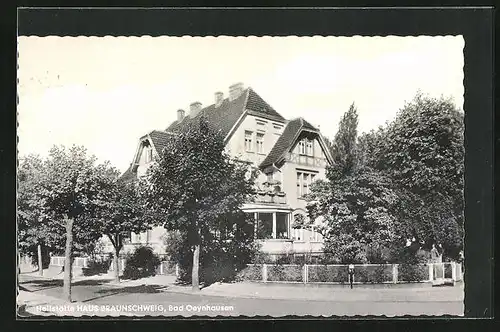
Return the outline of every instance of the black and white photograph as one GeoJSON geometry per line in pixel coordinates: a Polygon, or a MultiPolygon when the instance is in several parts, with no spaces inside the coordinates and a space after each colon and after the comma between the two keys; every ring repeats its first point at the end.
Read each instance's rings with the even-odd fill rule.
{"type": "Polygon", "coordinates": [[[349,316],[464,316],[464,203],[464,39],[462,35],[430,36],[289,36],[139,36],[18,36],[17,253],[17,310],[19,317],[42,316],[45,320],[63,317],[127,317],[349,316]]]}

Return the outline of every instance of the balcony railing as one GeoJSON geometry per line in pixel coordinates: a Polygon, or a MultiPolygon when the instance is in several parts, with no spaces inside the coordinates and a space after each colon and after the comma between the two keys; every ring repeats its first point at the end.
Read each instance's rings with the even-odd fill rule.
{"type": "Polygon", "coordinates": [[[293,153],[288,153],[286,158],[287,162],[308,166],[319,167],[326,167],[327,163],[325,158],[323,158],[293,153]]]}
{"type": "Polygon", "coordinates": [[[280,192],[259,190],[256,195],[256,202],[270,203],[281,204],[286,204],[286,195],[284,192],[280,192]]]}

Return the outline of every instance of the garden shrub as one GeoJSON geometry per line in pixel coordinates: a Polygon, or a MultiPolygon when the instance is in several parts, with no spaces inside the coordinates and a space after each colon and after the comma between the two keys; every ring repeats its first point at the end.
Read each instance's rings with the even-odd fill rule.
{"type": "Polygon", "coordinates": [[[275,262],[271,256],[270,254],[262,252],[258,251],[260,252],[257,252],[252,261],[255,264],[272,264],[275,262]]]}
{"type": "Polygon", "coordinates": [[[398,281],[412,282],[423,281],[428,280],[428,269],[427,265],[423,264],[409,264],[405,263],[398,266],[398,281]]]}
{"type": "Polygon", "coordinates": [[[318,262],[319,264],[323,265],[334,264],[338,264],[339,262],[339,261],[334,254],[330,253],[325,253],[319,257],[318,262]]]}
{"type": "MultiPolygon", "coordinates": [[[[260,244],[254,240],[253,233],[253,218],[251,224],[244,215],[235,216],[233,223],[226,228],[207,230],[202,235],[202,240],[199,261],[199,281],[206,286],[215,282],[230,282],[235,280],[239,271],[246,268],[247,263],[258,262],[262,260],[270,260],[269,256],[262,254],[259,256],[260,244]]],[[[191,283],[192,279],[192,266],[193,254],[187,232],[175,231],[169,231],[163,239],[164,241],[166,253],[172,263],[178,264],[179,268],[178,282],[182,283],[191,283]]]]}
{"type": "Polygon", "coordinates": [[[324,282],[347,283],[348,281],[348,266],[328,265],[309,265],[308,268],[308,282],[324,282]]]}
{"type": "Polygon", "coordinates": [[[241,281],[261,281],[262,279],[262,265],[249,265],[244,269],[238,272],[236,279],[236,280],[241,281]]]}
{"type": "Polygon", "coordinates": [[[392,281],[392,265],[369,265],[367,266],[355,266],[354,280],[358,282],[371,283],[381,283],[385,282],[392,281]]]}
{"type": "Polygon", "coordinates": [[[275,262],[275,263],[280,265],[285,264],[294,264],[294,257],[293,255],[285,254],[279,254],[277,258],[275,262]]]}
{"type": "Polygon", "coordinates": [[[82,271],[84,276],[88,276],[100,274],[104,274],[108,272],[111,265],[113,258],[111,253],[110,255],[104,258],[99,259],[97,258],[93,258],[89,260],[88,261],[87,266],[86,268],[82,268],[82,271]]]}
{"type": "Polygon", "coordinates": [[[154,252],[152,248],[148,247],[139,247],[131,254],[127,255],[124,272],[123,273],[123,278],[128,279],[137,279],[141,278],[155,275],[158,267],[160,263],[160,259],[154,252]]]}
{"type": "Polygon", "coordinates": [[[299,282],[303,281],[303,271],[301,266],[297,265],[271,265],[273,266],[268,266],[267,271],[267,281],[294,281],[299,282]]]}

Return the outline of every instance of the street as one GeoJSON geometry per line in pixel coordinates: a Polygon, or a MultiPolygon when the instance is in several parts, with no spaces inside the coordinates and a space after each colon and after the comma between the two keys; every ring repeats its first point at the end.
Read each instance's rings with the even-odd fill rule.
{"type": "MultiPolygon", "coordinates": [[[[349,290],[343,289],[335,290],[337,297],[331,301],[324,300],[248,298],[179,293],[169,290],[167,286],[147,285],[116,287],[99,280],[86,280],[74,283],[72,293],[74,304],[64,308],[41,308],[46,311],[63,310],[70,316],[93,315],[104,316],[112,314],[116,315],[121,312],[136,316],[219,316],[270,316],[277,317],[289,315],[335,316],[370,315],[384,315],[388,316],[407,315],[463,315],[463,302],[459,293],[463,291],[462,287],[428,288],[433,291],[422,292],[411,289],[381,289],[377,290],[357,289],[349,290]]],[[[24,276],[19,279],[21,288],[30,292],[58,298],[62,298],[62,280],[39,279],[24,276]]]]}

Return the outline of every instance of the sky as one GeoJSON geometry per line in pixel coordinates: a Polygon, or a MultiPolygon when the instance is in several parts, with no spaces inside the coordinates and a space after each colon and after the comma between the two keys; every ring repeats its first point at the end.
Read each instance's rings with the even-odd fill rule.
{"type": "Polygon", "coordinates": [[[359,115],[359,132],[366,132],[393,119],[401,108],[414,97],[418,90],[433,97],[452,97],[458,108],[463,109],[463,56],[464,40],[461,36],[381,37],[165,37],[31,37],[18,37],[18,153],[20,157],[32,153],[46,156],[53,145],[83,145],[101,161],[108,160],[121,171],[125,171],[132,160],[140,137],[153,130],[164,130],[176,117],[177,109],[189,110],[189,104],[197,100],[205,106],[213,104],[215,91],[222,91],[227,97],[230,85],[239,82],[253,89],[285,118],[303,117],[314,125],[319,126],[325,136],[334,137],[341,116],[354,101],[359,115]]]}

